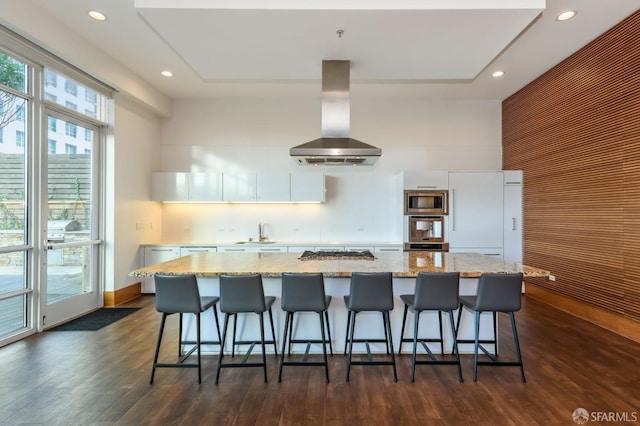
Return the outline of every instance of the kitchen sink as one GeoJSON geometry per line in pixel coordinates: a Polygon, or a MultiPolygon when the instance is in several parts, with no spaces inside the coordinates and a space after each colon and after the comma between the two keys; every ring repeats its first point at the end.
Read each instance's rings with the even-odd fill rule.
{"type": "Polygon", "coordinates": [[[277,242],[275,241],[239,241],[234,244],[273,244],[277,242]]]}

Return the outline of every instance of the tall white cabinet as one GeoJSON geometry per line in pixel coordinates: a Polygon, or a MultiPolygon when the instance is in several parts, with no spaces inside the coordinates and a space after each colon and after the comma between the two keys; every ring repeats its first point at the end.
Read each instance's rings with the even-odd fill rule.
{"type": "Polygon", "coordinates": [[[503,188],[504,194],[504,226],[503,230],[504,246],[504,259],[510,261],[519,262],[523,262],[523,175],[522,171],[504,171],[504,184],[503,188]]]}
{"type": "Polygon", "coordinates": [[[476,252],[494,256],[510,261],[522,262],[523,254],[523,209],[522,205],[523,187],[523,171],[480,171],[476,172],[449,172],[449,195],[448,236],[451,252],[476,252]]]}
{"type": "Polygon", "coordinates": [[[449,194],[448,239],[451,252],[477,252],[502,257],[503,253],[504,206],[503,173],[499,171],[481,171],[477,172],[449,172],[449,194]]]}

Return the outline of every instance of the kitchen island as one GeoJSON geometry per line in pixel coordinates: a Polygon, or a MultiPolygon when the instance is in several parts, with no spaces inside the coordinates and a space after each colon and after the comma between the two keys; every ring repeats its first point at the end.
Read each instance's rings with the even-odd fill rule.
{"type": "MultiPolygon", "coordinates": [[[[203,297],[219,295],[218,276],[225,274],[243,274],[262,273],[265,295],[277,296],[273,311],[278,342],[282,334],[283,318],[279,303],[281,294],[280,279],[283,272],[320,272],[324,274],[326,294],[334,296],[329,311],[334,350],[339,353],[343,350],[346,331],[347,312],[342,296],[349,293],[349,278],[353,272],[391,272],[393,276],[395,307],[391,313],[392,331],[396,352],[399,347],[403,305],[398,296],[413,293],[416,275],[420,272],[460,272],[460,295],[474,295],[476,291],[478,277],[483,273],[508,273],[521,272],[527,277],[541,277],[550,276],[548,271],[475,253],[421,252],[376,252],[374,260],[300,260],[302,253],[198,253],[132,271],[129,275],[139,277],[150,277],[156,274],[180,275],[185,274],[196,274],[203,297]]],[[[357,324],[356,337],[382,334],[382,316],[378,313],[363,313],[357,324]]],[[[294,325],[300,338],[317,339],[319,334],[316,314],[299,314],[294,325]]],[[[238,327],[243,339],[257,338],[258,323],[256,315],[245,315],[238,322],[238,327]]],[[[437,313],[422,313],[421,336],[436,336],[438,327],[437,313]]],[[[473,336],[473,315],[463,315],[459,333],[459,338],[468,339],[473,336]]],[[[210,310],[203,315],[203,340],[215,340],[212,314],[210,310]]],[[[492,325],[489,314],[481,323],[481,338],[492,337],[492,325]]],[[[192,316],[185,316],[184,332],[191,337],[195,332],[192,316]]],[[[445,348],[451,345],[450,330],[445,326],[445,348]]],[[[373,352],[384,352],[384,345],[371,344],[373,352]]],[[[460,352],[471,352],[472,345],[460,345],[460,352]]],[[[216,352],[216,348],[204,346],[203,352],[216,352]]],[[[312,352],[321,352],[319,345],[312,346],[312,352]]],[[[405,330],[406,337],[410,335],[411,330],[405,330]]],[[[299,350],[304,350],[304,345],[298,345],[299,350]]]]}

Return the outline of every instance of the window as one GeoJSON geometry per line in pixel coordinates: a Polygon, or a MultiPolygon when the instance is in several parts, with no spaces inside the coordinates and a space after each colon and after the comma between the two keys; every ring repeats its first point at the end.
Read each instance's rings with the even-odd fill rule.
{"type": "Polygon", "coordinates": [[[24,147],[25,139],[25,133],[22,131],[16,131],[16,146],[19,147],[24,147]]]}
{"type": "Polygon", "coordinates": [[[88,142],[90,142],[92,141],[93,133],[91,129],[85,129],[84,132],[84,140],[88,142]]]}
{"type": "Polygon", "coordinates": [[[77,84],[69,80],[66,80],[65,83],[65,91],[70,94],[74,96],[77,96],[77,84]]]}
{"type": "Polygon", "coordinates": [[[0,144],[4,142],[3,139],[3,131],[4,129],[0,127],[0,144]]]}
{"type": "Polygon", "coordinates": [[[88,87],[52,69],[45,69],[45,73],[54,75],[58,88],[51,86],[45,86],[45,99],[72,110],[77,111],[86,116],[102,121],[106,121],[107,117],[107,108],[106,110],[107,97],[103,94],[91,87],[88,87]],[[74,96],[73,100],[66,93],[74,96]]]}
{"type": "Polygon", "coordinates": [[[56,140],[52,139],[48,139],[48,153],[51,154],[55,154],[56,152],[56,147],[57,143],[56,140]]]}
{"type": "Polygon", "coordinates": [[[65,144],[65,153],[68,154],[76,154],[77,148],[76,146],[69,144],[65,144]]]}
{"type": "Polygon", "coordinates": [[[68,136],[74,137],[75,138],[77,134],[77,126],[74,124],[70,123],[66,122],[68,123],[65,123],[65,134],[68,136]]]}
{"type": "Polygon", "coordinates": [[[85,148],[84,153],[90,156],[91,154],[91,149],[86,149],[85,148]]]}
{"type": "Polygon", "coordinates": [[[57,119],[53,117],[49,116],[48,119],[48,127],[49,131],[54,132],[56,132],[57,128],[57,119]]]}
{"type": "Polygon", "coordinates": [[[45,86],[56,87],[57,87],[57,75],[51,71],[49,70],[45,70],[45,86]]]}

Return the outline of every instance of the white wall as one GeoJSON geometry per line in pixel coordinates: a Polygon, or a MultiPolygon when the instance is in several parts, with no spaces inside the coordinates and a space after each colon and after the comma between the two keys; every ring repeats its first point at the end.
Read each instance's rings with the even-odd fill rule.
{"type": "Polygon", "coordinates": [[[105,291],[113,291],[140,280],[127,276],[130,271],[139,267],[143,261],[139,245],[143,243],[158,241],[161,237],[161,208],[158,203],[150,201],[151,173],[160,165],[160,154],[157,148],[160,137],[160,118],[151,114],[130,98],[118,93],[115,98],[114,136],[107,141],[107,179],[105,247],[106,258],[105,291]]]}
{"type": "Polygon", "coordinates": [[[451,170],[501,170],[501,105],[499,101],[368,99],[357,102],[352,99],[350,136],[382,148],[382,156],[373,167],[299,167],[289,157],[289,148],[320,136],[320,98],[309,100],[186,100],[174,102],[174,114],[162,124],[162,163],[159,171],[207,171],[230,172],[253,171],[324,171],[327,176],[327,203],[314,206],[286,205],[163,205],[162,239],[166,241],[235,241],[257,236],[257,225],[260,221],[268,223],[270,238],[275,240],[372,241],[402,242],[402,185],[399,172],[412,169],[451,170]]]}

